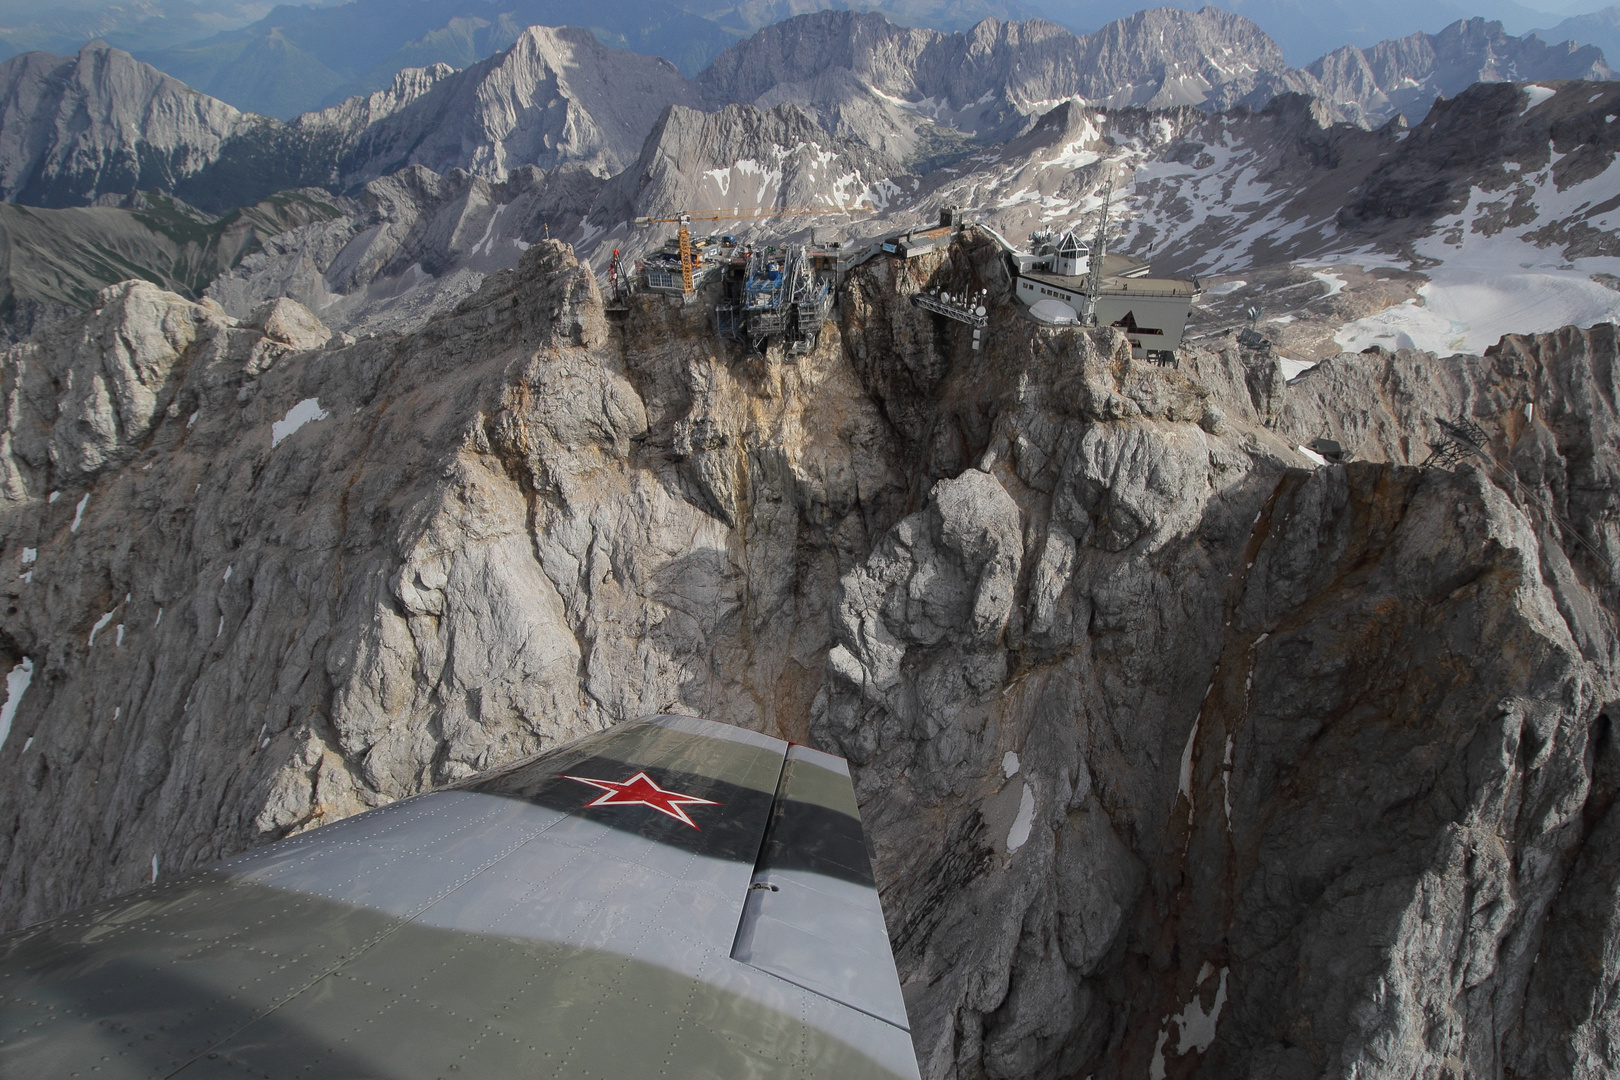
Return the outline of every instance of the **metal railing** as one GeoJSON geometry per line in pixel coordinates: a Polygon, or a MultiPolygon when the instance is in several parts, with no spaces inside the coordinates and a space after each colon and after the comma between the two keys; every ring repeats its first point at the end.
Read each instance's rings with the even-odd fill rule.
{"type": "Polygon", "coordinates": [[[976,328],[982,329],[988,325],[988,313],[986,307],[979,298],[969,297],[965,301],[954,299],[948,293],[940,295],[919,293],[912,296],[912,303],[917,306],[976,328]]]}

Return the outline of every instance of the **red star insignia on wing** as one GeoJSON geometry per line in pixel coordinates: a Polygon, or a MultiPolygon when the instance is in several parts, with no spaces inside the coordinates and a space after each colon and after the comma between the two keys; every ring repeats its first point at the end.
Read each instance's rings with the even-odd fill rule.
{"type": "Polygon", "coordinates": [[[617,782],[563,774],[565,778],[593,786],[605,793],[588,803],[586,807],[618,805],[644,805],[695,828],[699,828],[682,807],[688,805],[723,805],[718,802],[683,794],[662,788],[642,770],[623,782],[617,782]]]}

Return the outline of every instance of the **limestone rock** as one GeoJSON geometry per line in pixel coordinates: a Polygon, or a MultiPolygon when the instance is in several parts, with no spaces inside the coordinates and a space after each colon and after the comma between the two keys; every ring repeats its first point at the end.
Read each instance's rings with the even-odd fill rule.
{"type": "Polygon", "coordinates": [[[223,142],[247,129],[252,117],[188,87],[102,41],[91,41],[70,59],[33,51],[8,59],[0,71],[0,199],[44,206],[82,206],[107,193],[125,194],[155,187],[168,189],[217,160],[223,142]]]}
{"type": "Polygon", "coordinates": [[[528,27],[510,48],[459,73],[437,79],[432,86],[355,135],[342,170],[345,185],[361,184],[413,164],[443,173],[457,167],[498,182],[521,166],[551,167],[575,160],[610,175],[632,162],[658,115],[671,104],[694,104],[697,96],[669,60],[604,47],[588,29],[528,27]]]}
{"type": "Polygon", "coordinates": [[[1612,326],[1509,339],[1480,358],[1403,353],[1340,356],[1256,398],[1242,353],[1191,350],[1180,371],[1134,362],[1116,332],[1034,328],[997,300],[979,351],[960,325],[916,311],[918,290],[1007,292],[1000,249],[973,231],[945,252],[858,267],[810,354],[750,353],[715,339],[703,308],[643,294],[608,322],[593,277],[564,243],[541,240],[413,334],[331,340],[291,303],[243,320],[137,283],[5,354],[0,441],[0,668],[28,658],[34,674],[0,750],[0,918],[14,926],[144,881],[156,855],[165,874],[510,761],[570,737],[662,708],[693,712],[825,747],[851,758],[924,1075],[931,1079],[1179,1076],[1592,1076],[1619,1070],[1616,759],[1620,345],[1612,326]],[[1490,444],[1456,470],[1420,466],[1440,415],[1476,421],[1490,444]],[[1352,451],[1350,464],[1308,467],[1297,446],[1325,429],[1352,451]]]}

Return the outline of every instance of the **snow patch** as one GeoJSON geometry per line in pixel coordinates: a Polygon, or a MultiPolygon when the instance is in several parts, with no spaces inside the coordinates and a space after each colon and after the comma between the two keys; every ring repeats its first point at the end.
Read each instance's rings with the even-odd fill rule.
{"type": "Polygon", "coordinates": [[[1551,270],[1520,274],[1440,265],[1427,272],[1435,279],[1418,289],[1422,302],[1411,300],[1346,325],[1335,334],[1334,340],[1345,352],[1357,352],[1377,344],[1390,349],[1417,348],[1445,356],[1461,352],[1479,354],[1509,333],[1544,333],[1566,325],[1589,326],[1596,323],[1620,321],[1620,295],[1580,273],[1563,273],[1551,270]]]}
{"type": "Polygon", "coordinates": [[[3,705],[0,705],[0,746],[4,745],[24,693],[30,685],[34,667],[29,657],[23,657],[21,661],[11,670],[6,679],[6,695],[3,705]]]}
{"type": "Polygon", "coordinates": [[[1168,1038],[1168,1026],[1161,1029],[1155,1044],[1153,1056],[1150,1066],[1150,1080],[1166,1080],[1166,1069],[1163,1052],[1164,1046],[1168,1038]]]}
{"type": "Polygon", "coordinates": [[[1009,750],[1003,755],[1002,766],[1005,778],[1009,779],[1020,771],[1020,762],[1018,756],[1015,752],[1009,750]]]}
{"type": "Polygon", "coordinates": [[[1021,793],[1019,810],[1007,837],[1007,848],[1010,853],[1015,852],[1027,842],[1031,832],[1035,807],[1035,800],[1032,787],[1025,781],[1021,793]]]}
{"type": "Polygon", "coordinates": [[[1191,791],[1190,793],[1193,754],[1201,720],[1201,712],[1191,728],[1181,759],[1178,796],[1187,796],[1191,802],[1191,791]]]}
{"type": "Polygon", "coordinates": [[[486,225],[485,232],[471,250],[471,254],[477,255],[481,247],[485,256],[491,254],[496,226],[501,216],[510,204],[497,204],[486,225]]]}
{"type": "Polygon", "coordinates": [[[82,522],[84,512],[90,497],[88,492],[81,499],[77,505],[74,517],[69,532],[76,533],[82,522]]]}
{"type": "Polygon", "coordinates": [[[1204,290],[1205,296],[1218,296],[1227,295],[1243,288],[1249,283],[1245,280],[1239,279],[1217,284],[1204,290]]]}
{"type": "Polygon", "coordinates": [[[1329,291],[1316,299],[1325,299],[1338,295],[1346,288],[1347,282],[1342,278],[1330,272],[1313,272],[1312,277],[1328,286],[1329,291]]]}
{"type": "Polygon", "coordinates": [[[1297,445],[1295,450],[1312,461],[1319,467],[1324,467],[1330,464],[1326,458],[1302,445],[1297,445]]]}
{"type": "Polygon", "coordinates": [[[1284,357],[1278,357],[1278,363],[1286,381],[1291,381],[1305,372],[1317,366],[1315,361],[1302,361],[1284,357]]]}
{"type": "Polygon", "coordinates": [[[330,415],[319,407],[318,398],[311,398],[301,401],[290,409],[282,420],[273,423],[272,428],[272,450],[307,423],[326,419],[330,415]]]}
{"type": "Polygon", "coordinates": [[[1235,740],[1233,736],[1227,735],[1224,751],[1222,776],[1223,784],[1223,805],[1228,832],[1231,832],[1231,818],[1230,779],[1233,762],[1235,740]]]}
{"type": "Polygon", "coordinates": [[[1199,1054],[1205,1052],[1213,1042],[1219,1017],[1227,997],[1227,981],[1229,969],[1223,967],[1220,972],[1220,981],[1210,1011],[1206,1014],[1202,1009],[1200,996],[1196,994],[1183,1011],[1171,1020],[1178,1024],[1179,1034],[1177,1049],[1178,1056],[1195,1049],[1199,1054]]]}
{"type": "Polygon", "coordinates": [[[33,564],[37,559],[37,549],[33,548],[24,547],[22,552],[21,561],[23,565],[33,564]]]}
{"type": "Polygon", "coordinates": [[[116,612],[115,609],[104,614],[94,625],[89,635],[87,647],[93,647],[97,635],[110,623],[116,612]]]}
{"type": "Polygon", "coordinates": [[[1537,84],[1532,84],[1524,88],[1528,101],[1521,109],[1519,115],[1523,115],[1532,109],[1537,107],[1556,95],[1555,89],[1537,84]]]}

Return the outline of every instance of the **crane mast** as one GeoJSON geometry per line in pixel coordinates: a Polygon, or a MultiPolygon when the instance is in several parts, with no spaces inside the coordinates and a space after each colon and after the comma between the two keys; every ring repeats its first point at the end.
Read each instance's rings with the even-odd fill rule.
{"type": "Polygon", "coordinates": [[[774,217],[796,217],[873,212],[872,206],[844,208],[805,206],[747,207],[693,213],[686,210],[669,217],[644,216],[635,218],[633,224],[642,227],[658,224],[676,223],[683,296],[689,299],[695,292],[695,272],[690,227],[692,221],[712,221],[755,220],[774,217]]]}
{"type": "Polygon", "coordinates": [[[1095,242],[1093,246],[1086,287],[1086,308],[1084,320],[1085,325],[1096,326],[1098,321],[1097,312],[1098,298],[1101,287],[1103,262],[1107,251],[1107,231],[1113,183],[1111,174],[1104,190],[1102,210],[1095,242]]]}

